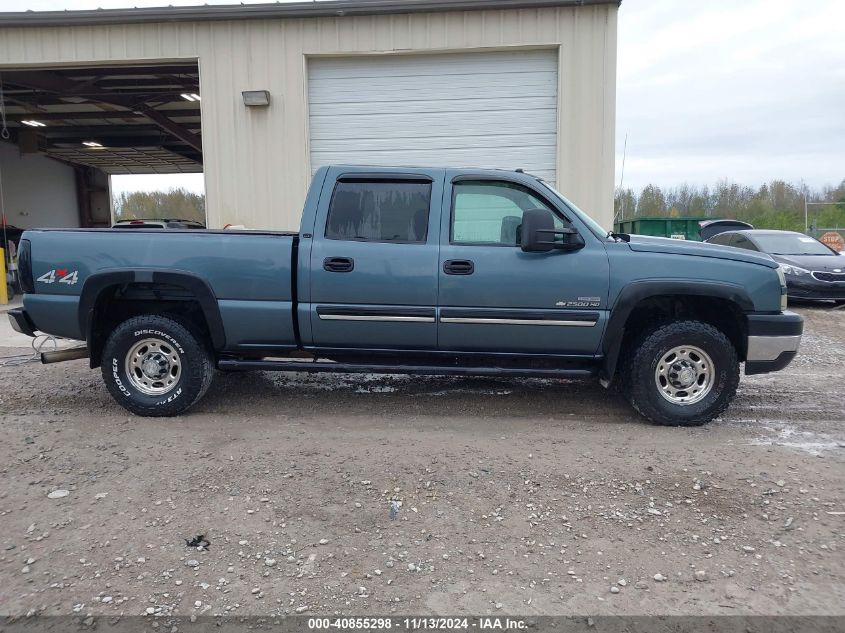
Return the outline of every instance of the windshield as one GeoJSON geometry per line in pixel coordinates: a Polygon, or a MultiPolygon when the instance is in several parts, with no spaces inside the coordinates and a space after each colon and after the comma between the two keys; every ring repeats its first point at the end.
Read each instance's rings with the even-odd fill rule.
{"type": "Polygon", "coordinates": [[[550,185],[544,181],[538,180],[542,185],[552,193],[588,227],[598,238],[603,239],[607,237],[608,233],[604,228],[550,185]]]}
{"type": "Polygon", "coordinates": [[[775,255],[818,255],[833,256],[836,254],[826,246],[813,238],[803,235],[786,233],[782,234],[754,235],[754,239],[760,247],[763,252],[775,255]]]}

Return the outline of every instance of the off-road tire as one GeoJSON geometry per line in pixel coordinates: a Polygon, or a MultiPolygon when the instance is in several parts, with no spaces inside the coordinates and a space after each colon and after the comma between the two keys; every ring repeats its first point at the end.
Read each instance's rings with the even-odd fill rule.
{"type": "Polygon", "coordinates": [[[102,375],[107,388],[116,401],[127,410],[139,416],[156,417],[172,416],[182,413],[202,397],[210,386],[214,373],[213,355],[207,342],[189,323],[170,317],[158,315],[143,315],[130,318],[119,325],[111,332],[104,347],[101,362],[102,375]],[[160,340],[178,355],[180,370],[178,378],[170,391],[161,395],[149,395],[138,389],[127,374],[126,363],[127,356],[138,343],[148,339],[160,340]]]}
{"type": "Polygon", "coordinates": [[[671,426],[700,426],[717,417],[726,410],[735,395],[739,380],[739,363],[736,350],[725,334],[711,325],[699,321],[687,320],[662,325],[645,333],[628,357],[623,380],[626,396],[636,411],[656,424],[671,426]],[[663,397],[655,381],[655,373],[659,362],[670,349],[685,345],[695,346],[709,355],[715,368],[713,384],[708,394],[697,402],[681,405],[669,401],[663,397]]]}

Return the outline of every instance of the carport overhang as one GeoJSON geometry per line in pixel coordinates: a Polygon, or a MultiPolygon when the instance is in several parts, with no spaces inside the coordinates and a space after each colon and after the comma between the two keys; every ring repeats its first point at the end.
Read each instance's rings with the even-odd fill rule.
{"type": "Polygon", "coordinates": [[[202,150],[198,66],[195,60],[132,63],[80,67],[54,67],[0,68],[7,123],[11,142],[16,144],[22,153],[39,153],[72,165],[91,167],[108,174],[191,173],[202,172],[202,150]]]}

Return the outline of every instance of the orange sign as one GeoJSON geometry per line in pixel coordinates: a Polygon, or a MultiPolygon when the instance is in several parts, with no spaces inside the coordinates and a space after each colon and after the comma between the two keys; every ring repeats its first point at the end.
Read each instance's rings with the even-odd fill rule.
{"type": "Polygon", "coordinates": [[[819,239],[823,243],[835,250],[840,252],[845,250],[845,240],[840,233],[834,231],[830,231],[823,234],[819,239]]]}

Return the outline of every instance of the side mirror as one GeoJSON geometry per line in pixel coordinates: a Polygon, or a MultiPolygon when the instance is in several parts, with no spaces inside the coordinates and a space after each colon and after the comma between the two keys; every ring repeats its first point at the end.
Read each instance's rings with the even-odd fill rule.
{"type": "Polygon", "coordinates": [[[548,252],[554,250],[574,251],[584,247],[585,243],[583,239],[576,230],[570,228],[554,229],[554,215],[548,209],[536,208],[523,211],[521,230],[521,249],[525,252],[548,252]]]}

